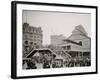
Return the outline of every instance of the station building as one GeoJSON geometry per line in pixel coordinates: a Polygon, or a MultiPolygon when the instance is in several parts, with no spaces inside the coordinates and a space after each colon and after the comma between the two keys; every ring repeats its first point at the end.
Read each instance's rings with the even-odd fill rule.
{"type": "Polygon", "coordinates": [[[72,57],[77,59],[77,58],[81,59],[85,58],[83,59],[89,59],[90,61],[91,57],[90,58],[91,54],[91,38],[90,38],[85,30],[82,25],[77,25],[79,26],[76,26],[74,30],[73,29],[72,33],[67,39],[63,40],[64,42],[64,44],[60,45],[66,53],[70,54],[71,56],[72,57]]]}

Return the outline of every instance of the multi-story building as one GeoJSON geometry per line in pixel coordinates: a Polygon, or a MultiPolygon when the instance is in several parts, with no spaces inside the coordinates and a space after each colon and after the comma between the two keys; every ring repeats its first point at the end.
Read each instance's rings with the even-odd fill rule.
{"type": "Polygon", "coordinates": [[[82,25],[77,25],[79,26],[76,26],[74,30],[73,29],[72,34],[66,39],[62,41],[66,42],[66,44],[62,44],[61,46],[63,49],[65,51],[71,55],[71,56],[75,58],[76,57],[80,58],[79,57],[82,59],[83,58],[81,57],[90,59],[91,51],[91,39],[87,34],[87,33],[83,27],[82,25]]]}
{"type": "Polygon", "coordinates": [[[40,48],[42,46],[42,42],[43,38],[42,40],[43,36],[41,27],[35,27],[31,26],[27,23],[24,23],[23,26],[23,54],[24,58],[32,49],[40,48]]]}

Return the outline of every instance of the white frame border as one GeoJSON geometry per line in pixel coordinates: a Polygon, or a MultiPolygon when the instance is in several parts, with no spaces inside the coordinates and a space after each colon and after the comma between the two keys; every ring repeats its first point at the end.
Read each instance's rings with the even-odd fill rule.
{"type": "Polygon", "coordinates": [[[54,6],[38,5],[32,5],[34,4],[30,5],[22,4],[17,4],[17,54],[16,52],[17,56],[17,75],[18,77],[23,76],[31,76],[46,75],[61,74],[62,74],[66,73],[64,74],[77,73],[91,72],[95,72],[96,70],[96,44],[95,46],[96,42],[96,36],[95,38],[96,32],[95,33],[96,29],[96,9],[92,8],[82,8],[76,7],[78,8],[74,7],[66,7],[54,6]],[[92,32],[91,37],[91,51],[92,49],[91,54],[91,67],[79,67],[69,68],[53,69],[46,69],[30,70],[22,70],[22,53],[21,55],[22,51],[22,11],[23,9],[28,10],[37,10],[50,11],[54,11],[69,12],[76,12],[87,13],[91,13],[91,34],[92,32]]]}

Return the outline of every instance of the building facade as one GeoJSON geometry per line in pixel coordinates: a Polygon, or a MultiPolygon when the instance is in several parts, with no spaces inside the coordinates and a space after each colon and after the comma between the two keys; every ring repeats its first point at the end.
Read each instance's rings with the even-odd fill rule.
{"type": "Polygon", "coordinates": [[[65,52],[71,55],[72,58],[73,56],[73,59],[78,59],[83,60],[81,59],[86,60],[88,59],[90,62],[91,58],[91,39],[87,34],[87,33],[83,27],[82,25],[77,25],[79,26],[76,26],[74,30],[73,29],[72,34],[66,39],[62,41],[67,42],[61,45],[61,46],[65,52]]]}
{"type": "Polygon", "coordinates": [[[27,23],[24,23],[23,26],[23,57],[24,57],[33,49],[41,48],[42,46],[42,42],[43,38],[42,40],[43,36],[41,27],[35,27],[31,26],[27,23]]]}

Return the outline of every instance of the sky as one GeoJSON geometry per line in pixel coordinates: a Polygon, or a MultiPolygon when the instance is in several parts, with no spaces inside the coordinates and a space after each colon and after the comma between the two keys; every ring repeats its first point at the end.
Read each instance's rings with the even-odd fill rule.
{"type": "Polygon", "coordinates": [[[22,16],[23,16],[22,20],[23,24],[25,22],[29,23],[30,26],[41,27],[43,32],[43,45],[51,44],[50,43],[50,36],[53,35],[62,35],[66,37],[66,38],[70,36],[75,27],[81,24],[84,28],[88,34],[88,36],[91,36],[91,14],[75,13],[69,13],[65,12],[67,13],[59,12],[53,12],[39,11],[27,10],[23,10],[23,12],[22,16]]]}

